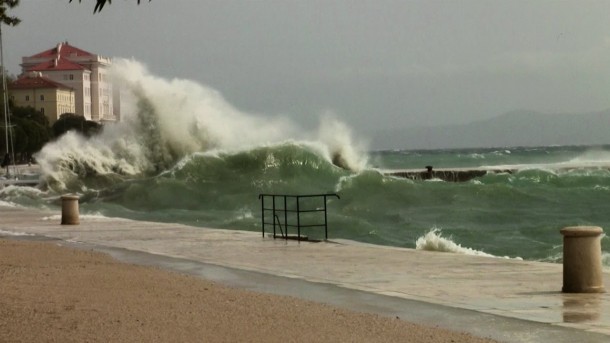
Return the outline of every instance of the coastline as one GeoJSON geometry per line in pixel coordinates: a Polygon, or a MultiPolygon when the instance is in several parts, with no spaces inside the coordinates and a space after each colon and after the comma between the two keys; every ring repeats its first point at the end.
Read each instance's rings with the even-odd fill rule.
{"type": "MultiPolygon", "coordinates": [[[[576,340],[592,342],[606,342],[610,333],[610,324],[603,314],[610,308],[610,298],[605,294],[587,298],[559,293],[561,285],[561,265],[421,251],[400,248],[334,243],[299,243],[261,238],[260,233],[198,228],[181,225],[134,221],[112,218],[81,218],[81,225],[59,225],[57,213],[32,209],[0,207],[0,214],[4,219],[0,226],[0,232],[5,231],[27,234],[26,239],[55,239],[61,243],[108,253],[119,260],[131,263],[150,265],[194,275],[234,286],[272,294],[286,295],[358,311],[380,314],[393,319],[398,315],[401,319],[458,331],[466,331],[478,337],[488,337],[505,342],[572,342],[576,340]]],[[[605,273],[607,285],[610,274],[605,273]]]]}

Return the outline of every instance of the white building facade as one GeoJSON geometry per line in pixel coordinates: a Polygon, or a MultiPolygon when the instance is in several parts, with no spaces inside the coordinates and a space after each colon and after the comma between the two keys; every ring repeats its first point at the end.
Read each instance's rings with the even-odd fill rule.
{"type": "Polygon", "coordinates": [[[22,57],[22,73],[39,72],[45,77],[74,89],[75,95],[75,113],[83,116],[88,120],[99,122],[108,121],[116,121],[120,119],[119,104],[119,99],[114,100],[114,95],[119,93],[114,91],[109,75],[109,69],[112,63],[111,58],[96,55],[70,45],[64,41],[53,48],[28,57],[22,57]]]}

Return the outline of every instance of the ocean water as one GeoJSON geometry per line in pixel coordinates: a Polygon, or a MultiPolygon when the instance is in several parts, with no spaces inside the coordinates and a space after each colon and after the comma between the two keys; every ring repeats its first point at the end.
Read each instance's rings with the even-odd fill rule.
{"type": "MultiPolygon", "coordinates": [[[[123,93],[122,123],[107,126],[101,135],[88,140],[72,132],[45,147],[36,157],[44,176],[44,188],[7,187],[0,190],[0,203],[45,208],[58,208],[60,194],[75,193],[81,195],[81,213],[144,220],[179,223],[197,226],[256,231],[261,231],[261,193],[296,194],[337,193],[341,199],[328,198],[329,239],[344,239],[383,245],[532,260],[559,262],[562,254],[561,227],[577,225],[596,225],[610,231],[610,169],[610,146],[580,147],[564,146],[415,151],[403,146],[391,151],[371,151],[354,139],[347,124],[336,121],[330,114],[321,115],[319,129],[308,133],[283,117],[271,118],[243,112],[230,105],[214,89],[186,80],[166,80],[153,75],[137,61],[116,61],[116,77],[122,80],[123,93]],[[512,174],[491,174],[462,183],[454,183],[437,180],[416,181],[384,175],[384,170],[422,168],[427,165],[442,168],[512,166],[519,171],[512,174]]],[[[321,228],[304,228],[303,233],[313,238],[324,238],[321,228]]],[[[605,259],[610,254],[610,243],[605,236],[601,241],[605,259]]]]}

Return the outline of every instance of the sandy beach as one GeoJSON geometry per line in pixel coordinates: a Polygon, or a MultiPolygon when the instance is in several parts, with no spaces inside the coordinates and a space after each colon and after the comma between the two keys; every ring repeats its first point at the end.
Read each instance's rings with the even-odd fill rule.
{"type": "Polygon", "coordinates": [[[191,276],[154,268],[122,263],[102,253],[60,246],[57,242],[40,242],[9,240],[0,240],[0,341],[7,342],[221,342],[494,342],[467,334],[413,324],[399,319],[349,311],[322,304],[289,297],[265,294],[232,288],[191,276]]]}

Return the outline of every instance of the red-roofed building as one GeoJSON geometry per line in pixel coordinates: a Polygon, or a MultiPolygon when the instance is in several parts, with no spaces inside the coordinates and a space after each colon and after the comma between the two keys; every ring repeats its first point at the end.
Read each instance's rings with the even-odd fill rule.
{"type": "Polygon", "coordinates": [[[75,109],[74,113],[82,115],[88,120],[101,121],[114,121],[120,118],[118,95],[116,101],[112,84],[107,74],[112,63],[110,58],[96,55],[70,45],[66,42],[62,42],[55,47],[28,57],[23,57],[21,66],[24,74],[30,72],[40,72],[44,77],[73,89],[75,94],[75,109]]]}
{"type": "Polygon", "coordinates": [[[75,113],[75,93],[73,89],[67,86],[42,76],[41,72],[30,72],[23,75],[19,78],[8,85],[10,97],[16,106],[25,107],[32,107],[42,112],[48,118],[51,125],[64,113],[75,113]]]}
{"type": "Polygon", "coordinates": [[[33,71],[42,72],[46,71],[75,70],[85,70],[86,68],[80,65],[63,58],[56,58],[51,60],[42,62],[29,68],[27,71],[33,71]]]}
{"type": "Polygon", "coordinates": [[[56,47],[39,53],[32,56],[29,58],[39,58],[43,60],[47,60],[50,58],[54,58],[58,55],[65,57],[76,57],[88,59],[97,56],[91,53],[75,47],[68,44],[68,42],[62,42],[64,43],[59,43],[56,47]]]}

